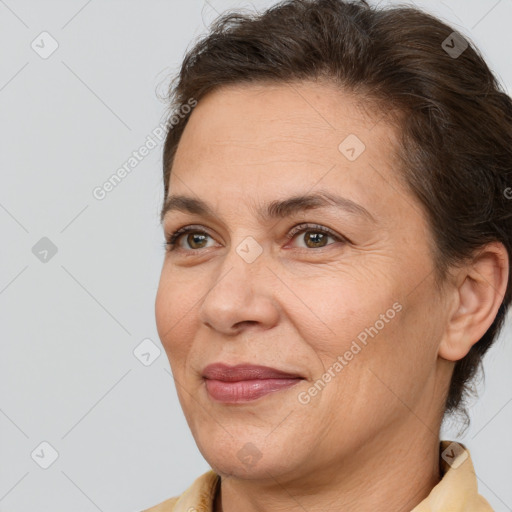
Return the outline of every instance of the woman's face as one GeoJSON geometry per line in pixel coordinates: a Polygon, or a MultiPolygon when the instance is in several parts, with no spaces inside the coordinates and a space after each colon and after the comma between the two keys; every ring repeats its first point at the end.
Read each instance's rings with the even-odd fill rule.
{"type": "Polygon", "coordinates": [[[193,111],[179,144],[170,179],[169,196],[186,196],[205,205],[210,213],[175,202],[163,219],[166,235],[186,226],[193,226],[165,256],[156,302],[157,328],[173,372],[180,403],[200,451],[212,467],[221,474],[250,479],[332,472],[340,463],[361,465],[385,447],[402,444],[404,438],[433,436],[450,374],[439,362],[438,351],[446,319],[445,306],[434,285],[433,261],[429,249],[430,231],[419,203],[400,185],[392,155],[395,134],[391,126],[358,108],[352,97],[323,83],[300,83],[289,85],[252,85],[224,87],[202,99],[193,111]],[[204,368],[214,363],[260,365],[280,370],[295,377],[240,384],[204,379],[204,368]],[[292,201],[279,208],[274,205],[296,196],[328,196],[314,207],[304,208],[305,201],[292,201]]]}

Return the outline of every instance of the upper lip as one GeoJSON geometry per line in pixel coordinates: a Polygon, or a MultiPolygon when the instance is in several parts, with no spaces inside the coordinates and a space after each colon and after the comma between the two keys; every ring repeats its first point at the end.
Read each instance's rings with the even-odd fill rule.
{"type": "Polygon", "coordinates": [[[300,375],[287,372],[266,366],[245,364],[240,364],[232,366],[222,363],[214,363],[205,367],[202,374],[203,378],[231,382],[247,380],[281,378],[302,378],[300,375]]]}

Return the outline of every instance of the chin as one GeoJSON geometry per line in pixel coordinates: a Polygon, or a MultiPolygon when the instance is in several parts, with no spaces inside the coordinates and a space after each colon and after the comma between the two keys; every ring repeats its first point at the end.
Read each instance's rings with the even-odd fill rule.
{"type": "Polygon", "coordinates": [[[251,459],[246,454],[245,459],[242,463],[236,454],[233,456],[220,455],[216,457],[205,458],[215,472],[225,478],[232,477],[243,480],[262,480],[273,479],[286,473],[290,470],[289,465],[285,466],[279,460],[280,457],[274,452],[271,459],[267,459],[263,456],[259,459],[251,459]]]}
{"type": "Polygon", "coordinates": [[[305,463],[301,458],[294,436],[287,432],[287,439],[276,436],[269,440],[269,429],[244,429],[240,428],[237,436],[236,429],[225,428],[229,433],[218,427],[222,432],[217,431],[217,435],[213,434],[212,430],[206,431],[204,436],[195,437],[198,448],[205,459],[214,470],[223,477],[233,477],[243,479],[256,479],[263,480],[286,474],[305,463]],[[255,431],[252,435],[251,430],[255,431]]]}

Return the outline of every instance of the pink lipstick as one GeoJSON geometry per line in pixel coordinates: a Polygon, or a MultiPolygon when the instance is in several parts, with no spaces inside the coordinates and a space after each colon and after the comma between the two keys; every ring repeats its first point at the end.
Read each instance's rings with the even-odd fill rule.
{"type": "Polygon", "coordinates": [[[291,387],[298,383],[303,377],[265,366],[243,364],[232,366],[221,363],[216,363],[207,366],[203,371],[207,392],[214,400],[225,403],[238,403],[252,401],[271,393],[291,387]]]}

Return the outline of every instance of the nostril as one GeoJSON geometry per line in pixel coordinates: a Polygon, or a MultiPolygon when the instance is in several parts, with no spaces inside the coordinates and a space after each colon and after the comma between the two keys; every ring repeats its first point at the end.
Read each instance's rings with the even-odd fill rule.
{"type": "Polygon", "coordinates": [[[237,329],[239,329],[248,325],[253,325],[259,323],[256,321],[252,321],[246,320],[248,321],[242,321],[235,324],[237,329]]]}

